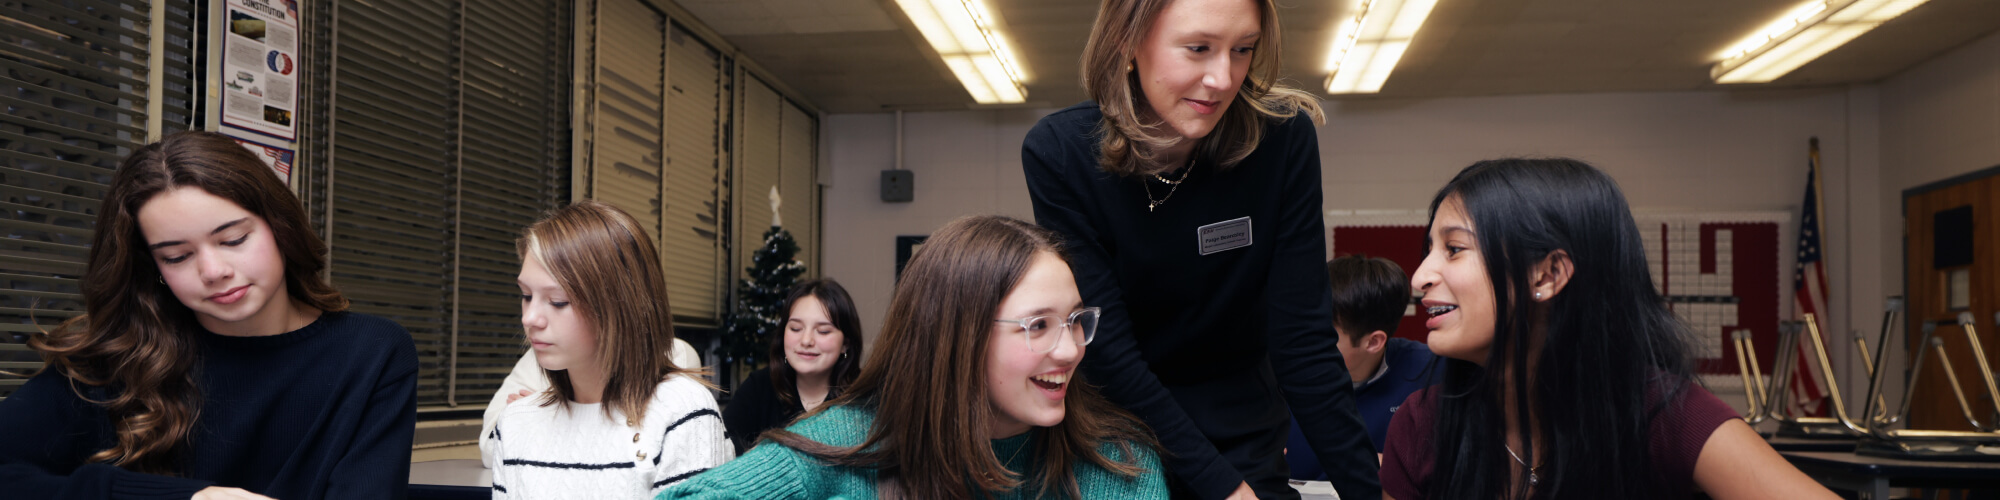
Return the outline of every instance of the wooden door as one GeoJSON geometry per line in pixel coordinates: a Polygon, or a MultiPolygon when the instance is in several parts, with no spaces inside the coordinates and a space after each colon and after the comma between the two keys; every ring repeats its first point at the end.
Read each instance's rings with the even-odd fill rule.
{"type": "MultiPolygon", "coordinates": [[[[1995,310],[2000,304],[2000,167],[1995,168],[1905,191],[1904,202],[1907,315],[1907,348],[1913,359],[1920,345],[1923,321],[1952,320],[1965,312],[1972,313],[1987,359],[2000,364],[2000,326],[1996,326],[1995,310]]],[[[1971,430],[1933,350],[1929,352],[1911,404],[1910,426],[1919,429],[1971,430]]],[[[1956,326],[1939,326],[1933,334],[1942,339],[1974,415],[1991,426],[1994,422],[1994,404],[1978,370],[1964,330],[1956,326]]]]}

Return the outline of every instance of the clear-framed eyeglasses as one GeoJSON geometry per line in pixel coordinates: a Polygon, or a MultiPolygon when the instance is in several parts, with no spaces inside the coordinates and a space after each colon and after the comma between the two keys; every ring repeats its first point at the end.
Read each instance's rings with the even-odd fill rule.
{"type": "Polygon", "coordinates": [[[1054,316],[1034,316],[1017,319],[995,319],[996,323],[1010,323],[1018,325],[1021,333],[1028,346],[1036,353],[1046,353],[1054,351],[1058,345],[1057,339],[1069,338],[1078,346],[1087,345],[1093,340],[1101,311],[1098,307],[1088,307],[1074,311],[1065,318],[1054,316]]]}

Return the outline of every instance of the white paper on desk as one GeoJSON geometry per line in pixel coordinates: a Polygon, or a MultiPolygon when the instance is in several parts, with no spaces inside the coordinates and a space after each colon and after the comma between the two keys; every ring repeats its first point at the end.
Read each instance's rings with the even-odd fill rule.
{"type": "Polygon", "coordinates": [[[1338,500],[1341,498],[1328,481],[1308,481],[1292,480],[1288,483],[1301,494],[1303,500],[1338,500]]]}

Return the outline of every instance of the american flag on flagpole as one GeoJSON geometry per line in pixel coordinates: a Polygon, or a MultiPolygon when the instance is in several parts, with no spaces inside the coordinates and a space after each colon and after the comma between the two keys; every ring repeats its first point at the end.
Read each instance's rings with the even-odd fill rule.
{"type": "MultiPolygon", "coordinates": [[[[1807,184],[1800,223],[1794,279],[1796,317],[1803,319],[1804,314],[1813,314],[1824,326],[1828,287],[1821,244],[1823,213],[1820,195],[1821,188],[1818,176],[1819,154],[1816,137],[1811,141],[1807,184]]],[[[1793,415],[1810,416],[1824,415],[1824,397],[1829,391],[1819,377],[1806,353],[1808,342],[1802,338],[1794,355],[1798,357],[1789,389],[1790,409],[1793,415]]]]}

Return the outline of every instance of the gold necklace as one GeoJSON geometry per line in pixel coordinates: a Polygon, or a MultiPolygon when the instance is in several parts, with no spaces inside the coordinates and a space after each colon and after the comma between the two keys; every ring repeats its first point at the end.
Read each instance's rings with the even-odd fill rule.
{"type": "Polygon", "coordinates": [[[1518,455],[1511,449],[1511,446],[1503,443],[1503,447],[1514,460],[1528,470],[1527,483],[1530,488],[1534,487],[1538,484],[1537,466],[1530,466],[1518,455]]]}
{"type": "Polygon", "coordinates": [[[1152,174],[1153,178],[1161,182],[1170,186],[1169,192],[1163,197],[1157,200],[1152,199],[1150,188],[1150,184],[1146,183],[1142,180],[1142,185],[1145,189],[1149,200],[1148,209],[1150,213],[1158,206],[1164,204],[1177,190],[1178,186],[1188,179],[1192,172],[1192,161],[1190,161],[1180,179],[1176,180],[1169,180],[1157,173],[1152,174]]]}

